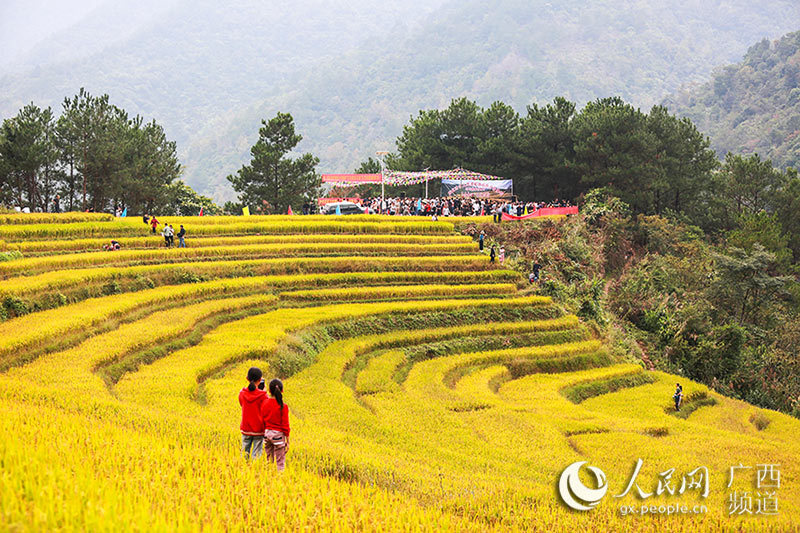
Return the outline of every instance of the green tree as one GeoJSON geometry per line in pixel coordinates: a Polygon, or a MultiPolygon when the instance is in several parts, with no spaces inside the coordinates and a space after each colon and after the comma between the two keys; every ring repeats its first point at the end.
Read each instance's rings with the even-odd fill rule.
{"type": "Polygon", "coordinates": [[[796,170],[790,169],[786,172],[785,185],[777,192],[774,199],[775,207],[775,213],[782,227],[785,234],[788,238],[788,245],[792,252],[795,261],[800,260],[800,179],[796,170]]]}
{"type": "Polygon", "coordinates": [[[166,214],[174,216],[198,216],[202,208],[204,215],[219,215],[223,214],[223,209],[216,205],[211,198],[199,194],[181,180],[177,180],[168,187],[169,206],[166,214]]]}
{"type": "MultiPolygon", "coordinates": [[[[115,182],[117,186],[114,191],[114,203],[122,207],[127,207],[135,213],[151,213],[170,206],[174,206],[186,197],[185,184],[181,187],[182,182],[174,183],[182,171],[177,159],[175,143],[167,139],[162,127],[154,121],[145,124],[141,117],[137,116],[131,121],[123,135],[123,164],[115,182]]],[[[191,191],[198,198],[202,197],[191,191]]]]}
{"type": "Polygon", "coordinates": [[[368,159],[362,162],[358,168],[354,169],[354,173],[359,174],[379,174],[382,170],[380,161],[371,157],[368,158],[368,159]]]}
{"type": "Polygon", "coordinates": [[[747,213],[752,214],[757,213],[766,209],[777,192],[785,183],[785,176],[778,170],[774,168],[770,160],[762,160],[757,153],[748,157],[727,153],[721,172],[721,178],[723,187],[721,193],[727,201],[728,208],[738,215],[747,213]]]}
{"type": "Polygon", "coordinates": [[[153,120],[146,123],[141,116],[129,118],[126,112],[110,103],[108,94],[96,97],[83,89],[76,95],[63,101],[64,110],[56,126],[57,145],[60,149],[60,159],[65,169],[62,188],[66,194],[71,209],[75,197],[79,196],[82,210],[90,207],[96,211],[124,208],[136,213],[153,212],[167,207],[170,203],[169,186],[180,174],[176,144],[168,140],[162,127],[153,120]]]}
{"type": "Polygon", "coordinates": [[[50,108],[42,109],[32,103],[27,105],[14,117],[3,121],[0,136],[0,157],[3,161],[4,172],[2,179],[3,188],[10,192],[5,193],[20,207],[28,207],[32,211],[38,210],[46,211],[53,190],[52,177],[57,157],[56,149],[53,143],[53,114],[50,108]]]}
{"type": "Polygon", "coordinates": [[[783,230],[780,219],[775,215],[763,211],[753,214],[746,213],[738,218],[737,229],[727,232],[727,241],[732,246],[750,252],[757,242],[768,251],[775,255],[776,263],[785,272],[792,259],[792,251],[788,248],[789,236],[783,230]]]}
{"type": "Polygon", "coordinates": [[[553,102],[543,107],[533,104],[527,108],[527,116],[521,120],[514,153],[517,159],[518,168],[515,173],[515,191],[524,198],[538,200],[554,198],[576,198],[580,192],[579,176],[574,165],[574,142],[571,130],[571,122],[575,116],[576,110],[575,104],[561,97],[556,97],[553,102]]]}
{"type": "Polygon", "coordinates": [[[738,248],[732,248],[728,254],[715,254],[715,279],[710,289],[711,297],[717,309],[727,312],[741,325],[749,323],[758,325],[768,323],[771,316],[770,307],[774,302],[775,297],[783,293],[787,284],[791,281],[791,277],[774,275],[775,254],[768,252],[760,243],[755,243],[750,253],[738,248]]]}
{"type": "Polygon", "coordinates": [[[719,167],[716,155],[710,148],[710,141],[699,132],[694,124],[687,118],[680,119],[670,114],[666,108],[661,106],[654,106],[647,117],[646,126],[655,147],[651,185],[653,194],[652,203],[654,212],[663,213],[667,208],[677,212],[685,212],[691,217],[703,213],[704,202],[712,188],[712,171],[719,167]]]}
{"type": "Polygon", "coordinates": [[[479,138],[477,144],[477,152],[472,159],[475,171],[511,178],[516,177],[517,165],[518,158],[515,157],[515,142],[519,133],[520,119],[519,114],[507,104],[497,101],[479,115],[479,138]]]}
{"type": "Polygon", "coordinates": [[[657,140],[646,128],[647,116],[616,96],[588,103],[572,122],[575,142],[575,166],[585,187],[607,187],[638,212],[652,212],[653,186],[657,173],[655,160],[657,140]]]}
{"type": "Polygon", "coordinates": [[[230,175],[226,178],[231,182],[235,191],[239,193],[239,202],[252,208],[266,206],[278,212],[285,212],[289,205],[294,204],[295,208],[306,201],[312,201],[319,193],[321,181],[315,169],[320,160],[308,152],[293,160],[287,156],[302,139],[302,135],[296,134],[293,118],[289,113],[279,113],[268,122],[262,119],[262,126],[259,131],[259,139],[251,149],[251,164],[245,165],[234,175],[230,175]]]}
{"type": "MultiPolygon", "coordinates": [[[[123,138],[127,128],[127,114],[109,103],[108,94],[96,98],[82,88],[79,93],[71,99],[67,98],[63,104],[64,110],[58,125],[58,133],[62,143],[70,146],[64,158],[73,163],[75,168],[80,175],[80,202],[82,211],[89,207],[97,212],[107,209],[112,198],[120,188],[120,184],[114,181],[123,164],[123,138]]],[[[74,183],[75,177],[73,173],[69,179],[74,183]]]]}

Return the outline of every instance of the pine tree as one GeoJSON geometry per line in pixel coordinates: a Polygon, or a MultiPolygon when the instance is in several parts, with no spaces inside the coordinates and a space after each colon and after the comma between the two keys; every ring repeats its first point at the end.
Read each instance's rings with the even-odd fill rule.
{"type": "Polygon", "coordinates": [[[257,212],[265,213],[273,210],[278,213],[285,212],[290,204],[295,206],[314,199],[319,193],[321,180],[315,169],[320,160],[308,152],[294,159],[287,156],[302,141],[302,136],[296,133],[293,118],[289,113],[279,113],[269,122],[262,120],[262,126],[259,131],[259,139],[250,151],[252,158],[250,164],[244,166],[235,174],[227,177],[239,195],[239,202],[257,212]]]}

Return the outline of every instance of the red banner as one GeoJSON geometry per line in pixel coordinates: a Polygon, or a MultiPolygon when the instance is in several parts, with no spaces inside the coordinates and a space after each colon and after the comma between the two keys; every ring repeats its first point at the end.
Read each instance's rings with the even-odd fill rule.
{"type": "Polygon", "coordinates": [[[570,207],[549,207],[541,208],[527,215],[517,216],[506,213],[502,213],[502,220],[512,221],[513,220],[523,220],[537,217],[559,215],[578,214],[578,206],[572,206],[570,207]]]}
{"type": "Polygon", "coordinates": [[[383,180],[382,174],[323,174],[321,178],[323,183],[336,183],[345,185],[372,184],[381,184],[383,180]]]}
{"type": "Polygon", "coordinates": [[[332,197],[330,198],[319,198],[317,202],[321,206],[331,203],[347,201],[357,203],[362,199],[354,197],[332,197]]]}

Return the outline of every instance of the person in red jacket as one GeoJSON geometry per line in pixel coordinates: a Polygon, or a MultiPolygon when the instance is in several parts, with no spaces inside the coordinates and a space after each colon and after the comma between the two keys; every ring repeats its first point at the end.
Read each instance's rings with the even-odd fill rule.
{"type": "Polygon", "coordinates": [[[265,400],[261,407],[261,412],[265,429],[264,436],[264,446],[266,450],[266,457],[269,462],[275,461],[278,472],[285,469],[285,459],[290,431],[288,406],[283,401],[283,383],[278,379],[273,379],[269,384],[269,392],[271,397],[265,400]]]}
{"type": "Polygon", "coordinates": [[[264,390],[257,388],[257,384],[262,380],[262,371],[256,367],[252,367],[248,370],[247,379],[250,384],[239,392],[239,402],[242,409],[242,417],[240,427],[242,438],[242,451],[245,456],[255,458],[260,456],[263,450],[264,433],[265,429],[263,418],[261,414],[266,395],[264,390]]]}

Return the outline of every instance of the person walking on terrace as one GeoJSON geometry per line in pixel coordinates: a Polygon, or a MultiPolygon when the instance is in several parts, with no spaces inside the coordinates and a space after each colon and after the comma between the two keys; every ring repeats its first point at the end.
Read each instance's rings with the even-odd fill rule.
{"type": "Polygon", "coordinates": [[[172,239],[172,227],[165,223],[164,230],[163,228],[162,235],[165,240],[165,245],[166,249],[171,247],[172,239]]]}
{"type": "Polygon", "coordinates": [[[262,454],[265,428],[261,411],[267,395],[263,389],[259,389],[257,385],[262,379],[263,373],[258,367],[252,367],[248,370],[247,377],[248,385],[239,392],[239,401],[242,412],[240,427],[242,438],[242,452],[246,458],[257,458],[262,454]]]}
{"type": "Polygon", "coordinates": [[[285,459],[287,451],[290,431],[289,418],[289,409],[283,400],[283,385],[280,379],[273,379],[269,384],[269,393],[270,397],[263,402],[261,410],[264,426],[264,446],[267,459],[270,463],[274,460],[278,471],[283,471],[285,467],[285,459]]]}
{"type": "Polygon", "coordinates": [[[180,229],[177,235],[179,239],[179,246],[180,248],[184,248],[186,247],[185,243],[185,239],[186,231],[183,225],[180,225],[180,229]]]}
{"type": "Polygon", "coordinates": [[[682,386],[678,383],[676,383],[676,390],[673,396],[673,399],[675,403],[675,407],[676,411],[680,411],[680,407],[682,403],[683,395],[682,390],[682,386]]]}

